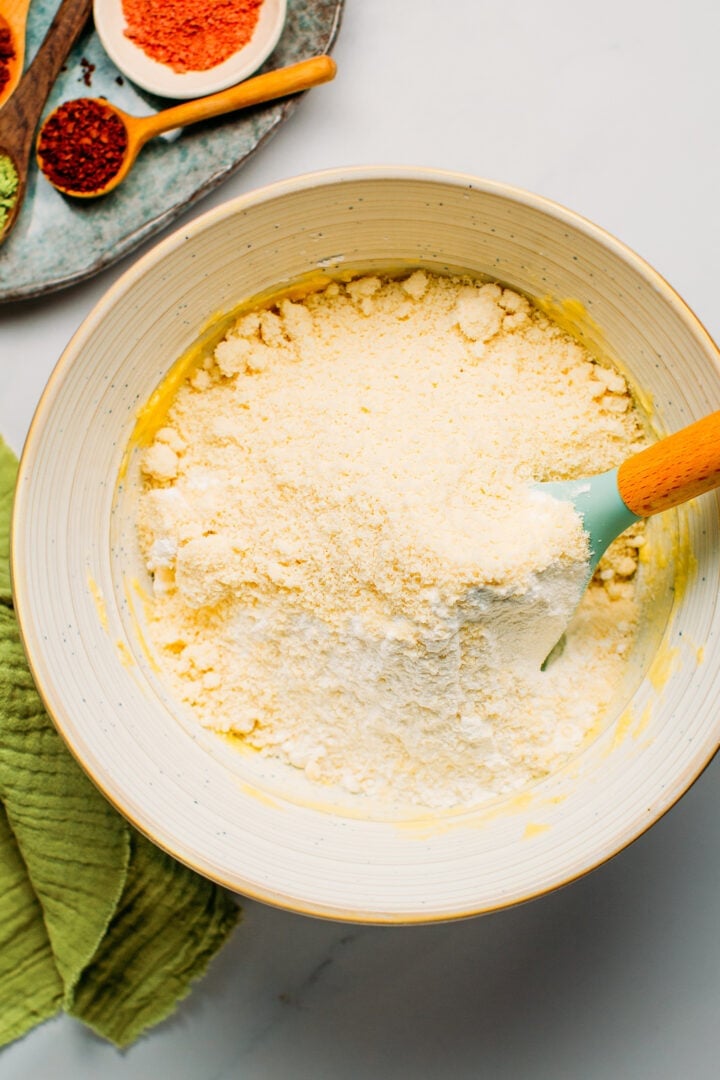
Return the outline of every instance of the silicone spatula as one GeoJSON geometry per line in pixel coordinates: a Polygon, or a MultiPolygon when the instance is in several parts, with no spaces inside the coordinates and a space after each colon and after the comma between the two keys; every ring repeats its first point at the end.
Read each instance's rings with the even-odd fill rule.
{"type": "MultiPolygon", "coordinates": [[[[584,479],[546,482],[538,486],[556,498],[571,502],[582,520],[589,542],[590,556],[585,584],[587,586],[598,563],[611,542],[633,523],[669,509],[720,486],[720,410],[661,440],[626,459],[619,467],[584,479]]],[[[550,651],[543,667],[547,665],[563,642],[564,636],[550,651]]]]}

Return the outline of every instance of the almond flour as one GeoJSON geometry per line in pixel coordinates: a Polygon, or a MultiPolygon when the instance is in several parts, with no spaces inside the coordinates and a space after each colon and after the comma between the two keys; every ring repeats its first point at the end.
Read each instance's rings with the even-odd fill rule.
{"type": "Polygon", "coordinates": [[[149,633],[173,694],[212,730],[236,733],[257,749],[304,770],[311,780],[436,808],[465,804],[518,789],[555,768],[578,748],[607,708],[624,670],[637,619],[634,579],[642,530],[626,533],[607,553],[571,624],[566,652],[543,673],[544,638],[563,628],[575,607],[587,565],[587,540],[573,507],[537,492],[532,482],[586,475],[611,468],[644,442],[624,377],[603,366],[520,295],[501,286],[416,271],[402,281],[367,276],[242,315],[208,360],[179,388],[164,425],[144,454],[137,534],[153,583],[149,633]]]}

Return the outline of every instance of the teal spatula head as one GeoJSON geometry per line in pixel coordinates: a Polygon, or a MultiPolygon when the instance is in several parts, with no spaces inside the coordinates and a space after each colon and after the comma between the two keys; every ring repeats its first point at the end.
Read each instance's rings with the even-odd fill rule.
{"type": "Polygon", "coordinates": [[[576,480],[547,482],[538,486],[558,499],[571,502],[581,519],[589,541],[590,557],[588,568],[588,581],[594,572],[602,556],[611,542],[633,523],[641,520],[641,516],[629,509],[622,498],[618,486],[618,468],[590,477],[576,480]]]}

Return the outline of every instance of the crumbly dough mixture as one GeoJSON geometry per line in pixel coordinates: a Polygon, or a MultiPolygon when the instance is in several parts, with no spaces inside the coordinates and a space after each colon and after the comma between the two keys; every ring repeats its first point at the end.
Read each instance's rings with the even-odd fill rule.
{"type": "Polygon", "coordinates": [[[645,440],[623,376],[601,365],[522,296],[498,285],[416,271],[400,281],[367,276],[242,315],[214,352],[179,389],[164,424],[142,456],[144,483],[138,509],[138,536],[154,584],[148,631],[173,693],[211,729],[236,733],[261,751],[304,769],[311,780],[433,807],[466,804],[517,789],[556,767],[577,748],[607,707],[623,671],[637,618],[634,580],[642,529],[625,534],[606,555],[573,620],[564,653],[543,673],[539,663],[572,613],[586,570],[587,540],[573,508],[535,490],[531,482],[587,475],[612,467],[645,440]]]}

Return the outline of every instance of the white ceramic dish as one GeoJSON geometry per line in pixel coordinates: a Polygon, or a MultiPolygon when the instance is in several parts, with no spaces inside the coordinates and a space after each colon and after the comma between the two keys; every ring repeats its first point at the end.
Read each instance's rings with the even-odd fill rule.
{"type": "Polygon", "coordinates": [[[142,641],[142,607],[135,581],[143,579],[133,536],[134,459],[118,487],[119,470],[139,409],[176,359],[213,317],[257,293],[312,271],[422,264],[439,270],[466,269],[487,274],[539,298],[552,298],[591,347],[625,364],[633,383],[650,395],[657,428],[671,431],[720,406],[720,361],[716,347],[683,302],[647,264],[606,233],[576,215],[529,193],[465,176],[412,168],[359,168],[296,178],[237,199],[186,225],[137,262],[106,294],[68,345],[42,397],[22,458],[13,521],[13,576],[21,628],[37,684],[68,745],[107,796],[144,832],[187,864],[238,891],[306,913],[371,922],[422,922],[476,914],[525,900],[581,875],[631,842],[679,798],[711,758],[720,743],[720,590],[718,498],[708,495],[668,518],[668,535],[683,534],[679,552],[667,551],[650,622],[616,713],[580,757],[523,795],[462,812],[411,813],[310,787],[296,770],[235,750],[201,729],[169,699],[142,641]]]}
{"type": "Polygon", "coordinates": [[[245,79],[258,69],[274,49],[282,32],[286,16],[287,0],[263,0],[257,24],[249,42],[225,61],[208,70],[179,73],[168,66],[153,59],[124,34],[127,24],[123,11],[122,0],[94,0],[93,10],[95,27],[104,49],[120,71],[141,88],[163,97],[189,100],[220,91],[245,79]]]}

